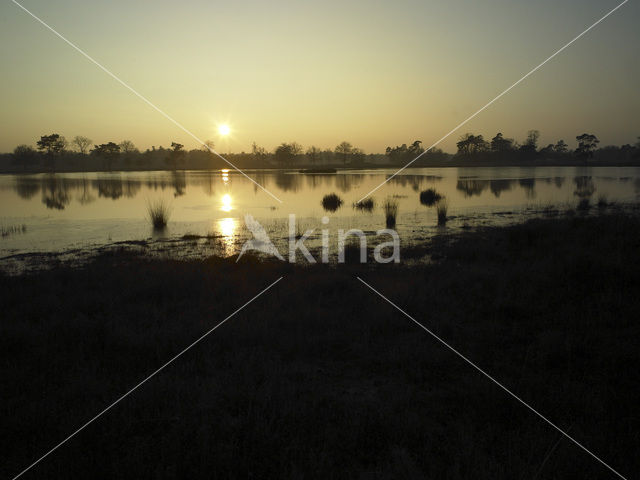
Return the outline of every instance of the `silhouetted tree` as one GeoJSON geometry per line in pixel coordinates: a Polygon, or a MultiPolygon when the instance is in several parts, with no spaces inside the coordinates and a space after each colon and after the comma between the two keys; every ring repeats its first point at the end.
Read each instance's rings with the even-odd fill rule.
{"type": "Polygon", "coordinates": [[[408,151],[409,155],[412,161],[414,159],[418,156],[422,154],[425,150],[422,146],[422,141],[418,140],[416,140],[409,146],[408,151]]]}
{"type": "Polygon", "coordinates": [[[537,151],[537,144],[540,134],[539,130],[528,130],[527,137],[525,141],[520,147],[520,152],[528,156],[534,156],[537,151]]]}
{"type": "Polygon", "coordinates": [[[92,140],[86,137],[82,136],[76,136],[72,139],[72,143],[82,155],[86,155],[92,142],[92,140]]]}
{"type": "Polygon", "coordinates": [[[169,151],[168,160],[174,170],[177,169],[178,165],[183,163],[185,154],[184,147],[183,145],[175,142],[171,142],[171,148],[169,151]]]}
{"type": "Polygon", "coordinates": [[[283,143],[277,147],[275,151],[275,159],[277,163],[283,166],[290,166],[294,161],[296,157],[296,148],[293,144],[283,143]]]}
{"type": "Polygon", "coordinates": [[[131,140],[123,140],[119,145],[121,153],[126,154],[133,153],[137,152],[137,149],[131,140]]]}
{"type": "Polygon", "coordinates": [[[361,165],[364,163],[365,155],[364,151],[362,149],[355,147],[353,149],[351,154],[352,158],[352,163],[355,165],[361,165]]]}
{"type": "Polygon", "coordinates": [[[489,149],[489,144],[484,139],[482,135],[475,135],[468,133],[464,134],[456,144],[458,150],[458,154],[465,155],[471,155],[480,153],[485,152],[489,149]]]}
{"type": "Polygon", "coordinates": [[[38,153],[35,149],[30,146],[26,145],[18,145],[13,152],[13,163],[17,165],[22,165],[24,171],[28,165],[29,166],[36,164],[38,160],[38,153]]]}
{"type": "Polygon", "coordinates": [[[513,149],[513,139],[508,139],[503,137],[503,134],[499,132],[492,139],[490,145],[491,152],[502,153],[513,149]]]}
{"type": "Polygon", "coordinates": [[[316,146],[312,146],[307,149],[306,154],[306,155],[311,163],[314,164],[319,160],[320,153],[320,149],[316,146]]]}
{"type": "Polygon", "coordinates": [[[593,156],[593,153],[596,148],[599,141],[595,135],[591,134],[584,133],[581,135],[575,137],[578,142],[578,146],[575,152],[576,156],[582,158],[586,161],[593,156]]]}
{"type": "Polygon", "coordinates": [[[568,145],[561,139],[556,143],[554,147],[554,151],[559,154],[563,154],[568,152],[568,145]]]}
{"type": "Polygon", "coordinates": [[[132,141],[128,140],[124,140],[119,144],[120,150],[123,156],[124,161],[127,165],[131,163],[131,159],[133,155],[139,153],[138,149],[135,146],[132,141]]]}
{"type": "Polygon", "coordinates": [[[268,155],[268,154],[265,148],[263,147],[258,146],[256,142],[252,142],[252,155],[255,160],[260,163],[264,163],[268,155]]]}
{"type": "Polygon", "coordinates": [[[386,147],[386,154],[392,162],[397,163],[404,163],[409,162],[413,160],[424,152],[424,148],[421,146],[422,142],[416,139],[409,147],[405,144],[391,148],[392,147],[386,147]]]}
{"type": "Polygon", "coordinates": [[[547,157],[552,156],[555,154],[554,144],[548,144],[547,146],[540,149],[538,153],[539,153],[539,155],[545,158],[549,158],[547,157]]]}
{"type": "Polygon", "coordinates": [[[42,152],[52,168],[55,168],[56,159],[62,155],[67,145],[67,143],[64,137],[58,134],[53,134],[46,136],[42,136],[40,140],[37,143],[37,148],[42,152]]]}
{"type": "Polygon", "coordinates": [[[291,153],[296,157],[303,154],[303,146],[296,142],[292,142],[290,143],[291,149],[291,153]]]}
{"type": "Polygon", "coordinates": [[[114,162],[119,156],[120,152],[120,146],[113,142],[107,142],[109,143],[98,145],[94,145],[94,149],[90,153],[94,155],[103,159],[105,166],[106,170],[111,170],[114,162]]]}
{"type": "Polygon", "coordinates": [[[528,145],[534,150],[538,149],[537,148],[538,141],[540,136],[540,132],[537,130],[529,130],[527,134],[527,138],[524,145],[528,145]]]}
{"type": "Polygon", "coordinates": [[[206,140],[205,142],[204,140],[202,147],[201,146],[202,151],[210,153],[215,150],[215,145],[213,141],[211,140],[206,140]]]}
{"type": "Polygon", "coordinates": [[[344,141],[335,147],[335,152],[338,157],[342,160],[344,165],[346,165],[347,161],[351,155],[353,147],[349,142],[344,141]]]}

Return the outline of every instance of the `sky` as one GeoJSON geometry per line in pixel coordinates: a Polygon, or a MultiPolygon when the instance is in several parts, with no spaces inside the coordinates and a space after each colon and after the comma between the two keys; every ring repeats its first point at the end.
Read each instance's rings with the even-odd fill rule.
{"type": "MultiPolygon", "coordinates": [[[[322,0],[145,1],[16,0],[201,139],[213,140],[219,152],[250,151],[253,141],[270,150],[283,141],[332,148],[345,139],[369,153],[416,140],[431,145],[618,4],[616,0],[486,0],[482,2],[467,0],[322,0]],[[229,124],[232,134],[221,138],[216,131],[219,124],[229,124]]],[[[98,143],[128,139],[141,149],[178,142],[195,149],[198,143],[10,1],[0,2],[0,151],[7,152],[19,144],[34,144],[41,135],[57,132],[69,139],[81,134],[98,143]]],[[[562,138],[573,148],[576,134],[595,133],[603,145],[634,143],[640,134],[640,4],[632,0],[440,144],[445,151],[455,152],[455,143],[465,131],[492,137],[498,131],[521,142],[529,129],[539,129],[542,146],[562,138]]]]}

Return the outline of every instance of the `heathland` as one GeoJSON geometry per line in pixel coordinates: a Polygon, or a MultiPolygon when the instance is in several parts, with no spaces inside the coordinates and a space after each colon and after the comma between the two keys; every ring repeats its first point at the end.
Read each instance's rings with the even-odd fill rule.
{"type": "Polygon", "coordinates": [[[364,280],[628,478],[640,469],[639,407],[640,327],[640,219],[628,213],[532,220],[517,226],[488,228],[436,240],[404,255],[430,255],[429,264],[300,266],[249,257],[184,261],[152,259],[123,250],[106,254],[79,268],[62,267],[15,276],[0,276],[2,417],[0,474],[12,477],[178,352],[281,276],[282,280],[34,468],[25,478],[356,478],[615,478],[614,474],[527,409],[358,280],[364,280]]]}

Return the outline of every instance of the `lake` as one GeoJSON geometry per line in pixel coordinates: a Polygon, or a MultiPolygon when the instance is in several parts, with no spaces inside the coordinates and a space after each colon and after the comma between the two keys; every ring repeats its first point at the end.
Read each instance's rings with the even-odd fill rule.
{"type": "MultiPolygon", "coordinates": [[[[376,231],[386,227],[380,204],[387,198],[394,198],[399,208],[397,227],[403,242],[421,241],[443,230],[437,226],[435,209],[420,204],[419,192],[432,187],[447,198],[450,218],[445,230],[452,231],[470,227],[514,223],[545,211],[574,208],[581,198],[590,198],[594,205],[602,195],[610,202],[636,202],[640,196],[640,167],[480,167],[475,168],[425,168],[407,169],[392,179],[372,195],[376,204],[373,212],[362,212],[352,208],[354,203],[394,173],[392,169],[360,170],[342,170],[335,174],[307,174],[286,170],[250,170],[245,172],[282,200],[281,204],[239,173],[231,170],[40,174],[34,175],[0,175],[0,225],[5,233],[0,240],[0,257],[6,259],[28,253],[85,250],[120,242],[141,241],[166,245],[188,235],[209,236],[200,243],[206,244],[205,253],[234,254],[248,235],[244,222],[244,214],[251,214],[274,236],[276,245],[286,241],[288,215],[296,214],[298,231],[316,228],[308,244],[318,246],[320,228],[329,228],[333,235],[338,228],[359,228],[374,236],[376,231]],[[171,205],[171,217],[167,228],[160,232],[153,230],[147,217],[147,204],[162,198],[171,205]],[[345,202],[334,212],[326,212],[320,204],[324,194],[337,193],[345,202]],[[328,226],[322,226],[319,221],[326,214],[330,219],[328,226]]],[[[202,254],[202,248],[194,249],[198,240],[193,237],[189,244],[179,244],[185,255],[202,254]]]]}

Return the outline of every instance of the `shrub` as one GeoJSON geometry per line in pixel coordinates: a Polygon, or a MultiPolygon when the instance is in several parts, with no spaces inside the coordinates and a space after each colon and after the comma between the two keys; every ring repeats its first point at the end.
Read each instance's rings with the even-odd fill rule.
{"type": "Polygon", "coordinates": [[[325,211],[334,212],[343,204],[343,200],[335,193],[330,193],[332,194],[325,195],[322,200],[322,205],[325,211]]]}
{"type": "Polygon", "coordinates": [[[420,201],[423,205],[428,206],[432,206],[442,199],[442,195],[437,192],[434,188],[430,188],[425,190],[420,193],[420,201]]]}
{"type": "Polygon", "coordinates": [[[375,202],[374,202],[373,198],[368,198],[358,202],[357,202],[353,204],[353,208],[360,211],[372,212],[375,206],[375,202]]]}

